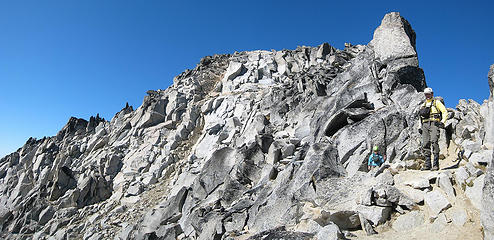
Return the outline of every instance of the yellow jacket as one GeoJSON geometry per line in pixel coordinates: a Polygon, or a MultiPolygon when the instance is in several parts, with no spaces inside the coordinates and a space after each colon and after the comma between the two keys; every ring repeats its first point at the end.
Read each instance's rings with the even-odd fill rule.
{"type": "Polygon", "coordinates": [[[434,99],[436,98],[432,98],[430,99],[426,99],[426,100],[423,105],[424,106],[430,106],[431,108],[430,117],[427,119],[422,119],[422,122],[433,121],[440,121],[444,123],[445,124],[448,117],[448,113],[445,107],[442,103],[441,101],[434,99]],[[441,114],[442,120],[440,120],[439,115],[440,114],[441,114]]]}

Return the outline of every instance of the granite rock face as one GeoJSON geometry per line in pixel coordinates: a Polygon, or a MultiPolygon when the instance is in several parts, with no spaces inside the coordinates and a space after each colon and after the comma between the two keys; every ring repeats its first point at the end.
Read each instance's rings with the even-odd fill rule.
{"type": "MultiPolygon", "coordinates": [[[[135,109],[127,105],[108,122],[96,115],[88,120],[71,118],[56,136],[40,139],[29,139],[23,147],[0,160],[0,238],[14,238],[151,239],[226,239],[233,236],[249,235],[251,239],[279,238],[290,239],[343,239],[342,231],[352,231],[364,227],[368,233],[374,233],[373,227],[388,222],[391,213],[411,210],[425,197],[411,198],[394,186],[393,174],[384,168],[367,172],[367,162],[372,146],[378,145],[388,161],[397,165],[421,158],[417,112],[424,98],[421,92],[426,86],[424,72],[419,68],[415,43],[415,33],[408,22],[397,13],[388,13],[374,33],[374,38],[367,46],[347,44],[344,50],[337,49],[326,43],[316,47],[299,46],[296,50],[239,52],[231,55],[216,55],[203,58],[197,66],[180,74],[166,90],[149,90],[141,106],[135,109]]],[[[446,131],[449,138],[473,153],[484,149],[483,137],[488,129],[480,104],[465,101],[460,103],[446,131]]],[[[402,226],[419,225],[424,217],[415,211],[405,216],[413,216],[412,220],[402,219],[402,226]]],[[[489,201],[489,191],[484,191],[484,201],[489,201]]],[[[492,180],[491,167],[485,179],[492,180]]]]}
{"type": "MultiPolygon", "coordinates": [[[[481,218],[484,230],[484,239],[494,239],[494,182],[494,167],[493,163],[494,157],[494,152],[491,147],[492,154],[485,177],[482,191],[481,208],[481,218]]],[[[488,78],[490,90],[490,97],[487,103],[488,105],[488,115],[486,119],[490,119],[486,123],[486,130],[485,142],[492,144],[489,146],[493,147],[494,145],[494,78],[494,64],[490,66],[490,70],[488,74],[488,78]]]]}

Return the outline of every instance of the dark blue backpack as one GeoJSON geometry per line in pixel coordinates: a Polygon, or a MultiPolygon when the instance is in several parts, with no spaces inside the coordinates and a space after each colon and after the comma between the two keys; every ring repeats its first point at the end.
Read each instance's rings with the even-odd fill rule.
{"type": "Polygon", "coordinates": [[[372,162],[380,166],[382,164],[380,160],[379,154],[372,154],[372,162]]]}

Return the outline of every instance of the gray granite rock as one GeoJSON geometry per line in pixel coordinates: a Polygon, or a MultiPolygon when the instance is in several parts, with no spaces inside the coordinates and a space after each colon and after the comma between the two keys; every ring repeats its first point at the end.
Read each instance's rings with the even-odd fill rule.
{"type": "MultiPolygon", "coordinates": [[[[415,34],[409,23],[397,13],[389,13],[384,17],[368,46],[346,44],[344,49],[337,49],[326,43],[316,47],[301,46],[294,50],[250,51],[204,57],[197,66],[178,75],[166,90],[149,90],[137,110],[127,105],[108,122],[96,115],[88,120],[72,117],[56,136],[39,139],[30,138],[22,148],[0,160],[0,238],[16,238],[20,234],[32,234],[41,239],[44,234],[62,238],[109,239],[226,239],[234,235],[241,238],[248,232],[253,239],[272,238],[297,239],[303,238],[340,239],[343,235],[340,230],[353,230],[362,227],[372,234],[373,225],[384,224],[390,217],[390,211],[405,213],[422,201],[421,191],[415,189],[411,195],[394,185],[393,174],[401,174],[407,162],[416,168],[420,154],[417,112],[424,96],[421,92],[426,85],[423,70],[419,68],[415,42],[415,34]],[[387,164],[367,174],[367,159],[374,144],[387,156],[387,164]],[[300,214],[306,203],[314,204],[314,218],[300,214]],[[285,226],[296,226],[307,232],[287,230],[285,226]]],[[[444,134],[450,133],[453,141],[471,153],[473,161],[483,166],[478,153],[489,146],[482,138],[488,129],[484,116],[485,108],[472,101],[461,101],[444,134]]],[[[416,184],[419,189],[430,188],[428,179],[416,184]]],[[[463,184],[470,176],[462,178],[455,174],[455,180],[463,184]]],[[[406,222],[407,227],[419,225],[420,220],[406,222]]],[[[398,218],[419,214],[413,211],[398,218]]],[[[446,183],[440,183],[442,189],[447,189],[446,183]]],[[[401,220],[392,225],[399,227],[401,220]]],[[[474,177],[480,172],[472,171],[474,177]]]]}
{"type": "Polygon", "coordinates": [[[41,225],[45,225],[51,219],[55,213],[55,209],[51,206],[49,206],[42,211],[41,211],[39,215],[39,219],[38,223],[41,225]]]}
{"type": "Polygon", "coordinates": [[[465,189],[466,180],[470,177],[470,175],[466,168],[462,166],[457,169],[454,174],[455,178],[456,184],[464,189],[465,189]]]}
{"type": "Polygon", "coordinates": [[[385,170],[384,172],[376,177],[376,181],[379,183],[385,184],[388,185],[394,185],[394,180],[393,176],[390,172],[390,171],[385,170]]]}
{"type": "Polygon", "coordinates": [[[371,206],[373,203],[373,189],[371,188],[368,189],[362,192],[360,200],[360,204],[367,206],[371,206]]]}
{"type": "Polygon", "coordinates": [[[325,226],[317,233],[316,238],[316,239],[321,240],[325,239],[332,240],[336,240],[343,239],[343,235],[337,225],[333,224],[330,224],[325,226]]]}
{"type": "Polygon", "coordinates": [[[481,150],[481,151],[473,153],[470,157],[469,160],[475,167],[486,166],[490,163],[492,162],[492,150],[481,150]]]}
{"type": "Polygon", "coordinates": [[[382,224],[388,220],[392,211],[391,207],[368,206],[367,206],[362,205],[358,206],[356,210],[366,219],[371,222],[372,225],[375,226],[382,224]]]}
{"type": "Polygon", "coordinates": [[[465,209],[461,208],[454,208],[449,214],[449,215],[452,220],[453,224],[459,227],[464,226],[469,219],[468,215],[465,209]]]}
{"type": "Polygon", "coordinates": [[[454,198],[456,194],[452,184],[451,181],[450,177],[446,174],[444,173],[440,173],[438,179],[438,185],[449,197],[454,198]]]}
{"type": "Polygon", "coordinates": [[[383,62],[386,62],[393,58],[402,57],[412,57],[417,55],[415,48],[415,33],[408,22],[396,12],[392,12],[385,15],[381,23],[374,33],[373,39],[370,43],[375,49],[376,58],[383,62]]]}
{"type": "Polygon", "coordinates": [[[282,145],[277,142],[273,142],[269,148],[268,153],[266,157],[266,162],[270,164],[274,164],[278,163],[278,162],[282,156],[282,145]]]}
{"type": "Polygon", "coordinates": [[[429,207],[431,215],[434,216],[438,216],[438,214],[452,206],[451,205],[449,201],[442,192],[438,190],[434,190],[425,194],[424,199],[425,204],[429,207]]]}
{"type": "Polygon", "coordinates": [[[478,209],[482,209],[482,200],[484,184],[485,176],[486,175],[482,175],[474,180],[473,182],[473,186],[467,186],[466,191],[465,189],[465,194],[468,198],[472,204],[472,205],[478,209]]]}
{"type": "Polygon", "coordinates": [[[423,203],[424,199],[426,193],[423,191],[409,187],[407,187],[399,189],[402,190],[404,193],[406,195],[417,204],[422,203],[423,203]]]}
{"type": "Polygon", "coordinates": [[[302,220],[295,228],[296,231],[299,232],[304,232],[316,234],[323,229],[323,226],[322,226],[318,223],[315,221],[311,219],[305,219],[307,220],[302,220]]]}
{"type": "Polygon", "coordinates": [[[441,232],[446,228],[448,223],[446,217],[447,216],[443,213],[440,213],[438,216],[431,225],[431,228],[433,232],[437,233],[441,232]]]}
{"type": "MultiPolygon", "coordinates": [[[[481,220],[484,230],[484,239],[494,239],[494,213],[493,209],[494,199],[494,166],[491,161],[488,169],[484,179],[484,185],[482,190],[481,207],[482,207],[481,212],[481,220]]],[[[491,72],[494,73],[494,64],[491,68],[491,72]]],[[[492,81],[493,75],[491,74],[491,83],[492,81]]],[[[492,83],[491,86],[491,94],[492,92],[492,83]]]]}
{"type": "MultiPolygon", "coordinates": [[[[247,238],[247,240],[252,240],[273,239],[284,239],[288,240],[307,239],[312,239],[315,235],[310,233],[298,232],[288,231],[283,227],[278,227],[280,228],[276,228],[264,231],[247,238]]],[[[331,232],[328,227],[327,234],[323,235],[327,239],[332,239],[332,232],[331,232]]]]}
{"type": "Polygon", "coordinates": [[[392,224],[392,228],[396,231],[401,232],[405,232],[413,229],[425,223],[424,215],[422,212],[418,211],[413,211],[403,215],[399,216],[392,224]]]}
{"type": "Polygon", "coordinates": [[[140,194],[143,190],[143,187],[141,183],[140,182],[136,182],[132,184],[128,187],[128,188],[126,192],[126,196],[136,196],[140,194]]]}
{"type": "Polygon", "coordinates": [[[430,186],[429,180],[425,178],[417,178],[406,183],[404,184],[412,187],[416,189],[420,189],[429,188],[430,186]]]}
{"type": "Polygon", "coordinates": [[[354,211],[346,210],[348,211],[341,211],[335,212],[331,214],[329,220],[334,223],[341,229],[346,229],[344,230],[350,229],[354,229],[360,226],[361,225],[358,212],[354,211]]]}
{"type": "Polygon", "coordinates": [[[371,235],[377,234],[377,233],[373,228],[371,224],[362,214],[359,214],[359,217],[361,224],[362,229],[365,231],[368,236],[371,235]]]}

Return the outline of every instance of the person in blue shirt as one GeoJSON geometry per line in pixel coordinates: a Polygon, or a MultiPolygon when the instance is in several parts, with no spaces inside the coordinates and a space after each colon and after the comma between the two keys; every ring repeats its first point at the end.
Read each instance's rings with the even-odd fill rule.
{"type": "Polygon", "coordinates": [[[380,167],[384,162],[385,161],[385,157],[384,157],[378,153],[379,148],[377,147],[379,146],[374,146],[373,149],[373,153],[369,156],[368,163],[368,170],[370,170],[376,167],[380,167]]]}

